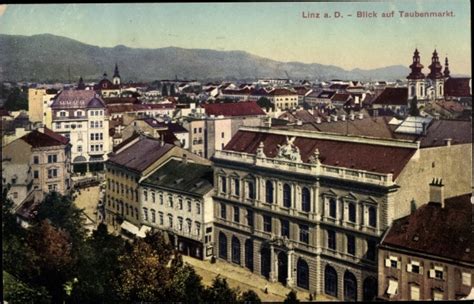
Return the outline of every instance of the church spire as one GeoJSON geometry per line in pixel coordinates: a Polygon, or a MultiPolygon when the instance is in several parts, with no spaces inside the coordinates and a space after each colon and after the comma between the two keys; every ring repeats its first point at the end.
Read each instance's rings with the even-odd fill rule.
{"type": "Polygon", "coordinates": [[[420,58],[419,53],[417,49],[416,48],[413,57],[413,61],[411,65],[408,67],[412,70],[407,78],[408,79],[423,79],[426,77],[425,76],[422,72],[423,66],[420,62],[420,58]]]}
{"type": "Polygon", "coordinates": [[[119,71],[117,63],[115,64],[115,68],[113,77],[120,77],[119,71]]]}
{"type": "Polygon", "coordinates": [[[435,49],[432,56],[432,61],[430,67],[429,65],[430,72],[428,76],[428,78],[433,79],[438,79],[443,78],[443,74],[441,73],[442,67],[441,62],[440,64],[438,54],[436,50],[437,49],[435,49]]]}
{"type": "Polygon", "coordinates": [[[448,59],[446,56],[445,61],[444,77],[448,78],[449,76],[450,78],[450,73],[448,59]]]}

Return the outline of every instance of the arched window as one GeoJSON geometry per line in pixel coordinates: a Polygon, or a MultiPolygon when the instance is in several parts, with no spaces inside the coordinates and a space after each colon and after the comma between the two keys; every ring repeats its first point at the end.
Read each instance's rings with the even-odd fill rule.
{"type": "Polygon", "coordinates": [[[227,238],[224,233],[220,232],[219,235],[219,257],[223,259],[227,260],[227,238]]]}
{"type": "Polygon", "coordinates": [[[310,192],[308,188],[307,187],[303,187],[302,190],[301,198],[302,202],[302,210],[306,212],[309,212],[310,210],[310,192]]]}
{"type": "Polygon", "coordinates": [[[356,221],[356,207],[354,203],[352,202],[351,201],[348,205],[348,220],[351,222],[355,223],[356,221]]]}
{"type": "Polygon", "coordinates": [[[291,187],[287,184],[285,183],[283,187],[283,206],[289,208],[291,207],[291,187]]]}
{"type": "Polygon", "coordinates": [[[363,300],[364,302],[373,301],[377,295],[377,282],[375,278],[373,277],[368,277],[364,280],[363,285],[363,300]]]}
{"type": "Polygon", "coordinates": [[[376,216],[376,211],[375,207],[370,206],[368,211],[369,221],[369,226],[374,227],[378,226],[377,225],[376,216]]]}
{"type": "Polygon", "coordinates": [[[309,268],[307,262],[300,258],[299,257],[297,264],[297,286],[305,289],[309,289],[309,268]]]}
{"type": "Polygon", "coordinates": [[[333,218],[336,218],[336,199],[334,198],[330,198],[329,201],[329,216],[333,218]]]}
{"type": "Polygon", "coordinates": [[[147,208],[143,208],[143,211],[144,221],[148,221],[148,210],[147,208]]]}
{"type": "Polygon", "coordinates": [[[355,277],[351,272],[347,271],[346,271],[344,275],[344,301],[357,301],[357,281],[355,277]]]}
{"type": "Polygon", "coordinates": [[[335,297],[337,297],[337,273],[334,268],[328,265],[325,267],[324,284],[324,288],[325,294],[335,297]]]}
{"type": "Polygon", "coordinates": [[[241,261],[241,257],[240,250],[241,250],[240,246],[240,242],[236,236],[232,237],[232,262],[240,265],[241,261]]]}
{"type": "Polygon", "coordinates": [[[248,190],[247,194],[247,198],[251,199],[255,199],[255,185],[253,181],[247,181],[247,188],[248,190]]]}
{"type": "Polygon", "coordinates": [[[269,180],[267,180],[266,183],[266,203],[273,203],[273,193],[274,191],[273,182],[269,180]]]}

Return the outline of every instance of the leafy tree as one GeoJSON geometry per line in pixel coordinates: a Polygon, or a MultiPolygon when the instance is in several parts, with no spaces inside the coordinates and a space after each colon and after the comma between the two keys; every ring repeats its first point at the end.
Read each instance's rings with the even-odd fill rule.
{"type": "Polygon", "coordinates": [[[3,271],[3,299],[11,303],[51,303],[51,298],[47,291],[44,287],[36,287],[29,286],[23,282],[20,281],[5,271],[3,271]]]}
{"type": "Polygon", "coordinates": [[[167,97],[168,95],[168,89],[166,84],[163,84],[162,87],[162,95],[163,97],[167,97]]]}
{"type": "Polygon", "coordinates": [[[295,291],[293,290],[291,290],[287,295],[283,303],[289,304],[300,303],[300,300],[297,299],[297,295],[295,291]]]}
{"type": "Polygon", "coordinates": [[[241,295],[239,298],[239,302],[245,304],[257,304],[262,303],[261,299],[259,297],[256,292],[252,290],[249,290],[245,292],[241,294],[241,295]]]}
{"type": "Polygon", "coordinates": [[[15,111],[25,109],[23,110],[28,110],[28,103],[27,94],[22,91],[20,87],[14,87],[9,90],[7,98],[4,104],[4,108],[7,110],[11,111],[15,111]]]}
{"type": "Polygon", "coordinates": [[[269,111],[270,109],[274,110],[274,105],[269,99],[265,97],[262,97],[257,100],[257,103],[261,108],[267,110],[265,111],[269,111]]]}
{"type": "Polygon", "coordinates": [[[143,239],[137,239],[133,245],[130,251],[118,257],[119,267],[119,274],[117,279],[116,290],[121,299],[128,301],[154,301],[158,302],[166,300],[165,295],[166,287],[167,283],[170,279],[170,272],[166,264],[161,262],[167,260],[155,248],[143,239]]]}
{"type": "Polygon", "coordinates": [[[216,277],[213,281],[213,285],[205,290],[204,295],[205,302],[233,303],[237,301],[238,290],[230,288],[225,278],[216,277]]]}
{"type": "Polygon", "coordinates": [[[409,115],[412,116],[420,116],[420,112],[418,108],[418,105],[417,98],[415,95],[411,101],[410,100],[410,104],[409,115]]]}
{"type": "Polygon", "coordinates": [[[203,300],[204,287],[202,283],[202,278],[197,274],[192,266],[186,264],[176,268],[173,272],[173,276],[168,287],[167,298],[175,302],[194,303],[203,303],[204,299],[203,300]]]}

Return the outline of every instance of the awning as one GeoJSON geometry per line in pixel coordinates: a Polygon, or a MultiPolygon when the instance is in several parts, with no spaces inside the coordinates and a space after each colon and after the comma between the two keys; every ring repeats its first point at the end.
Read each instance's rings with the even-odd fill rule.
{"type": "Polygon", "coordinates": [[[121,229],[126,230],[126,231],[135,235],[138,235],[139,231],[139,228],[131,223],[125,220],[124,220],[122,224],[121,225],[121,229]]]}
{"type": "Polygon", "coordinates": [[[474,300],[474,288],[471,288],[470,294],[463,298],[458,299],[460,300],[474,300]]]}
{"type": "Polygon", "coordinates": [[[148,226],[142,225],[137,235],[139,237],[144,238],[146,237],[146,233],[152,229],[152,228],[148,226]]]}
{"type": "Polygon", "coordinates": [[[396,295],[398,287],[398,282],[393,280],[389,280],[389,285],[387,290],[387,294],[392,295],[396,295]]]}

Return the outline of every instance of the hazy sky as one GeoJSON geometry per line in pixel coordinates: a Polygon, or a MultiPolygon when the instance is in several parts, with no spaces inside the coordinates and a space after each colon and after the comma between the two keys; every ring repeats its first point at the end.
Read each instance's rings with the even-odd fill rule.
{"type": "Polygon", "coordinates": [[[396,64],[409,65],[414,48],[418,46],[425,68],[429,65],[432,51],[436,47],[443,60],[448,54],[451,72],[457,74],[471,74],[470,5],[469,0],[421,1],[402,1],[331,3],[196,3],[179,4],[175,3],[147,4],[78,4],[16,5],[0,6],[0,33],[26,35],[48,33],[69,37],[89,44],[111,47],[119,44],[139,48],[154,48],[172,46],[188,48],[204,48],[222,50],[243,50],[256,55],[281,61],[295,61],[335,65],[348,69],[358,68],[367,69],[396,64]],[[408,11],[452,11],[455,17],[427,18],[399,18],[399,10],[408,11]],[[302,18],[303,12],[328,13],[333,16],[335,11],[340,11],[344,18],[316,19],[302,18]],[[357,11],[373,11],[378,13],[377,18],[356,18],[357,11]],[[395,11],[394,18],[382,18],[381,13],[395,11]]]}

